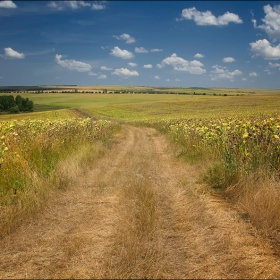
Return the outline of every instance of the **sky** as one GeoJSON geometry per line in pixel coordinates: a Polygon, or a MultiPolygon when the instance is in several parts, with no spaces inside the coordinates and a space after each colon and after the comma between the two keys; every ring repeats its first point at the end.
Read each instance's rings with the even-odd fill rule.
{"type": "Polygon", "coordinates": [[[124,85],[166,87],[211,87],[280,89],[280,2],[276,1],[15,1],[1,0],[0,5],[0,86],[39,85],[124,85]]]}

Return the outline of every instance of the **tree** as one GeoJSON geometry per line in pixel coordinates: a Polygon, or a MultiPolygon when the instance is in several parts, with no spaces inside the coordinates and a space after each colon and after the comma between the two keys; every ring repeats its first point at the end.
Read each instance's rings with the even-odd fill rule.
{"type": "Polygon", "coordinates": [[[17,95],[15,99],[14,96],[10,95],[9,96],[5,95],[1,96],[0,97],[0,111],[4,111],[13,113],[17,113],[20,111],[25,111],[32,112],[34,107],[34,105],[33,101],[32,101],[27,98],[26,99],[21,97],[20,95],[17,95]]]}
{"type": "Polygon", "coordinates": [[[19,109],[21,110],[22,108],[22,104],[23,98],[19,95],[17,95],[15,99],[15,102],[19,109]]]}
{"type": "Polygon", "coordinates": [[[20,111],[19,107],[17,106],[19,105],[16,105],[10,108],[10,113],[19,113],[20,111]]]}

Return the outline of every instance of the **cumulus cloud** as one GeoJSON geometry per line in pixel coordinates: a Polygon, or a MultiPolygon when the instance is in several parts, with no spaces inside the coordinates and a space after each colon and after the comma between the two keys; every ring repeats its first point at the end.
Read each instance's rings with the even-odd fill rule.
{"type": "Polygon", "coordinates": [[[124,76],[139,76],[139,73],[138,72],[134,70],[135,71],[130,71],[129,69],[125,68],[121,68],[119,69],[115,69],[112,73],[113,75],[124,76]]]}
{"type": "Polygon", "coordinates": [[[135,53],[148,53],[148,49],[147,51],[144,47],[138,47],[140,48],[136,47],[135,49],[135,53]]]}
{"type": "Polygon", "coordinates": [[[158,79],[160,79],[160,77],[156,75],[155,77],[154,75],[154,79],[160,80],[158,79]]]}
{"type": "Polygon", "coordinates": [[[60,55],[56,54],[55,58],[57,63],[63,67],[64,67],[70,70],[74,70],[80,72],[87,72],[91,71],[91,65],[80,61],[72,60],[61,60],[62,56],[63,55],[60,55]]]}
{"type": "Polygon", "coordinates": [[[17,59],[21,59],[25,58],[25,55],[22,53],[20,53],[12,49],[13,48],[7,47],[9,48],[4,48],[5,54],[6,57],[9,58],[17,59]]]}
{"type": "Polygon", "coordinates": [[[224,67],[217,65],[212,66],[213,69],[215,69],[210,72],[213,74],[210,74],[211,80],[226,79],[230,79],[228,80],[232,81],[234,80],[236,76],[242,75],[242,72],[239,70],[235,70],[231,72],[225,67],[224,67]]]}
{"type": "Polygon", "coordinates": [[[168,82],[171,80],[169,79],[164,80],[168,82]]]}
{"type": "Polygon", "coordinates": [[[131,52],[126,50],[122,50],[117,46],[112,49],[110,54],[113,56],[122,58],[123,59],[129,59],[134,58],[134,54],[131,52]]]}
{"type": "Polygon", "coordinates": [[[242,78],[243,81],[246,81],[248,79],[246,78],[242,78]]]}
{"type": "Polygon", "coordinates": [[[146,64],[142,67],[145,68],[152,68],[154,67],[150,64],[146,64]]]}
{"type": "Polygon", "coordinates": [[[259,75],[255,72],[252,72],[248,74],[250,75],[248,76],[253,77],[257,77],[259,75]]]}
{"type": "Polygon", "coordinates": [[[77,1],[51,1],[47,6],[55,10],[61,11],[68,8],[71,8],[72,10],[76,10],[82,7],[89,7],[93,9],[94,10],[102,10],[106,8],[106,6],[97,2],[92,4],[81,0],[77,1]]]}
{"type": "Polygon", "coordinates": [[[59,5],[53,1],[51,1],[51,2],[47,4],[47,6],[53,9],[58,10],[63,10],[63,7],[60,5],[59,5]]]}
{"type": "Polygon", "coordinates": [[[254,25],[255,28],[258,28],[264,30],[268,35],[271,39],[275,40],[280,39],[280,5],[279,5],[272,7],[268,4],[263,7],[265,14],[265,18],[261,20],[265,23],[258,26],[257,27],[257,22],[254,18],[252,21],[254,25]]]}
{"type": "Polygon", "coordinates": [[[225,57],[224,59],[223,57],[223,62],[226,63],[230,63],[235,61],[235,59],[231,57],[225,57]]]}
{"type": "Polygon", "coordinates": [[[101,66],[100,69],[103,70],[107,71],[112,70],[113,70],[113,68],[109,68],[105,66],[101,66]]]}
{"type": "Polygon", "coordinates": [[[182,58],[177,56],[175,52],[174,54],[173,54],[169,57],[165,58],[161,63],[162,64],[157,64],[158,69],[159,68],[162,68],[167,65],[170,66],[172,66],[174,70],[179,71],[183,71],[188,72],[191,74],[202,74],[206,72],[206,70],[202,68],[204,66],[201,62],[196,60],[190,61],[188,61],[182,58]]]}
{"type": "Polygon", "coordinates": [[[270,68],[275,68],[280,67],[280,64],[278,63],[273,63],[269,62],[268,65],[270,68]]]}
{"type": "Polygon", "coordinates": [[[90,76],[97,76],[98,74],[90,71],[88,74],[90,76]]]}
{"type": "Polygon", "coordinates": [[[1,1],[0,4],[0,8],[17,8],[17,6],[13,1],[7,0],[3,0],[5,1],[1,1]]]}
{"type": "Polygon", "coordinates": [[[132,62],[128,63],[128,65],[132,67],[137,67],[137,64],[132,62]]]}
{"type": "Polygon", "coordinates": [[[92,5],[92,9],[95,10],[102,10],[106,9],[106,6],[102,4],[97,3],[93,3],[92,5]]]}
{"type": "Polygon", "coordinates": [[[107,79],[107,76],[102,74],[102,75],[99,76],[98,79],[107,79]]]}
{"type": "Polygon", "coordinates": [[[127,44],[134,43],[135,41],[135,39],[128,34],[124,33],[125,34],[119,35],[121,36],[113,35],[113,37],[119,40],[125,40],[127,44]]]}
{"type": "Polygon", "coordinates": [[[265,69],[264,72],[265,72],[269,75],[273,74],[269,69],[265,69]]]}
{"type": "Polygon", "coordinates": [[[83,2],[85,1],[64,1],[66,4],[74,10],[79,8],[82,7],[89,7],[92,6],[88,3],[83,2]]]}
{"type": "Polygon", "coordinates": [[[180,79],[176,78],[175,81],[177,82],[182,81],[180,79]]]}
{"type": "Polygon", "coordinates": [[[198,11],[195,7],[191,8],[190,8],[182,10],[181,19],[179,20],[194,20],[194,21],[197,25],[206,26],[204,25],[224,26],[228,25],[230,22],[239,24],[243,22],[239,17],[238,15],[228,12],[227,12],[221,16],[217,17],[213,15],[211,11],[202,12],[198,11]]]}
{"type": "Polygon", "coordinates": [[[270,44],[270,42],[265,39],[261,40],[259,40],[255,42],[250,43],[251,49],[255,54],[256,56],[260,56],[267,60],[276,60],[280,59],[280,44],[274,47],[270,44]]]}
{"type": "Polygon", "coordinates": [[[206,57],[202,54],[198,53],[194,55],[194,58],[201,58],[206,57]]]}
{"type": "Polygon", "coordinates": [[[160,52],[164,50],[160,49],[154,48],[156,49],[152,49],[149,51],[154,52],[160,52]]]}

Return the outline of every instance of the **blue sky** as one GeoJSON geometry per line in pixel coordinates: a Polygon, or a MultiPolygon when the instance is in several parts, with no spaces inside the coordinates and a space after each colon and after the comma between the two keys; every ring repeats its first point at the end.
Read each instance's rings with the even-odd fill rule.
{"type": "Polygon", "coordinates": [[[131,85],[177,87],[225,87],[272,88],[280,89],[280,3],[276,1],[130,1],[2,1],[0,3],[0,86],[23,85],[65,85],[69,84],[86,85],[131,85]]]}

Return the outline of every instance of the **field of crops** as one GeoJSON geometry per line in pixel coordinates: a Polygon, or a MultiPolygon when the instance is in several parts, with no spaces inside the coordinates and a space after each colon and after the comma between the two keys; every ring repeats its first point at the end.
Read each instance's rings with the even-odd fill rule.
{"type": "Polygon", "coordinates": [[[219,166],[213,166],[209,171],[205,179],[209,179],[208,181],[213,187],[224,188],[232,184],[236,184],[241,177],[261,172],[270,177],[278,177],[280,169],[280,115],[246,118],[225,118],[174,120],[165,120],[158,122],[151,122],[147,121],[146,124],[153,126],[170,136],[172,140],[176,143],[183,149],[182,153],[190,160],[198,160],[202,158],[214,162],[218,162],[219,166]]]}
{"type": "MultiPolygon", "coordinates": [[[[97,143],[107,141],[112,135],[117,126],[111,122],[106,120],[94,121],[89,118],[69,118],[62,120],[48,120],[50,119],[38,120],[2,121],[0,127],[0,172],[1,176],[0,185],[0,206],[3,211],[0,215],[4,215],[7,209],[18,212],[27,211],[34,204],[38,203],[43,196],[48,193],[48,188],[52,188],[52,185],[60,185],[59,180],[63,180],[63,174],[59,174],[58,163],[70,156],[76,165],[75,159],[84,164],[97,154],[97,143]],[[81,158],[77,158],[79,154],[81,158]]],[[[4,217],[1,221],[0,227],[4,226],[5,220],[4,217]]]]}
{"type": "MultiPolygon", "coordinates": [[[[52,186],[68,185],[60,180],[66,180],[59,168],[59,164],[67,158],[79,164],[85,164],[89,158],[98,156],[99,143],[105,143],[109,141],[120,127],[119,122],[125,122],[153,127],[168,135],[178,148],[181,156],[191,163],[201,162],[205,167],[202,173],[203,179],[210,186],[224,191],[229,186],[238,185],[240,181],[253,176],[257,178],[271,178],[275,181],[279,181],[280,141],[280,95],[274,92],[254,95],[238,96],[190,96],[161,94],[157,95],[140,94],[136,95],[125,94],[115,95],[93,94],[40,94],[34,95],[35,112],[24,114],[0,114],[0,206],[1,210],[0,217],[15,217],[17,213],[25,213],[41,202],[52,186]],[[36,103],[42,110],[36,112],[36,103]],[[6,215],[11,210],[13,214],[6,215]],[[52,108],[49,112],[45,108],[52,108]]],[[[4,228],[8,220],[3,218],[0,227],[4,228]]],[[[25,97],[31,94],[21,94],[25,97]]]]}

